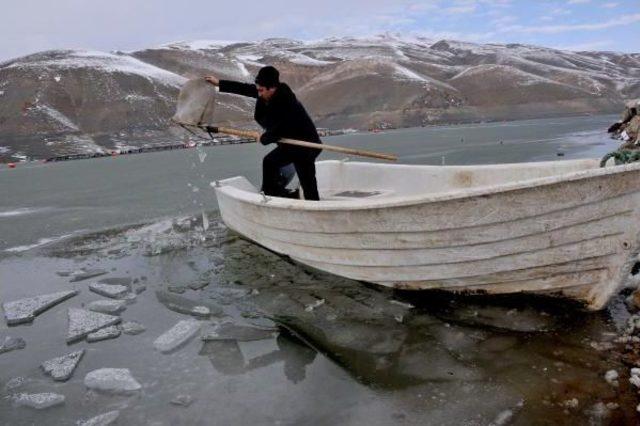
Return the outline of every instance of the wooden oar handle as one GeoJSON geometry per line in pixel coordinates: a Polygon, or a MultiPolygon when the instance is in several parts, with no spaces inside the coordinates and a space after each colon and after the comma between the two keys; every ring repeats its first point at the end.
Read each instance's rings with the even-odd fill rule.
{"type": "MultiPolygon", "coordinates": [[[[397,161],[397,157],[393,155],[369,151],[352,149],[343,147],[298,140],[283,138],[277,142],[293,145],[336,152],[358,156],[380,159],[390,161],[397,161]]],[[[255,139],[259,141],[261,135],[259,132],[253,131],[242,130],[224,127],[206,127],[206,130],[212,133],[220,133],[255,139]]]]}

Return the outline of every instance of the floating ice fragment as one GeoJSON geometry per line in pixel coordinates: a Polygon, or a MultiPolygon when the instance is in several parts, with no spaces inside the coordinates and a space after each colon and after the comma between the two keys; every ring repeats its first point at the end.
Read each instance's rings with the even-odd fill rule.
{"type": "Polygon", "coordinates": [[[24,377],[19,376],[11,379],[6,383],[4,387],[6,391],[11,391],[23,385],[25,381],[24,377]]]}
{"type": "Polygon", "coordinates": [[[0,354],[11,351],[16,350],[24,349],[26,347],[26,343],[23,338],[18,337],[6,336],[3,341],[0,345],[0,354]]]}
{"type": "Polygon", "coordinates": [[[33,394],[19,393],[21,394],[14,395],[12,399],[16,405],[39,409],[43,409],[64,403],[65,399],[64,395],[53,393],[41,393],[33,394]]]}
{"type": "Polygon", "coordinates": [[[126,301],[120,300],[98,300],[88,304],[87,307],[90,311],[108,314],[116,315],[120,313],[126,309],[126,301]]]}
{"type": "Polygon", "coordinates": [[[83,338],[89,334],[102,328],[117,324],[121,321],[120,317],[88,311],[83,309],[74,308],[70,308],[68,312],[69,326],[66,341],[68,343],[72,343],[83,338]]]}
{"type": "Polygon", "coordinates": [[[205,306],[195,306],[192,310],[192,315],[202,317],[206,317],[210,316],[211,312],[209,308],[205,306]]]}
{"type": "Polygon", "coordinates": [[[194,399],[192,396],[184,394],[180,394],[182,395],[178,395],[170,401],[171,403],[172,404],[181,406],[186,407],[190,406],[193,403],[194,399]]]}
{"type": "Polygon", "coordinates": [[[92,343],[104,340],[111,339],[119,337],[121,333],[120,329],[116,326],[109,326],[87,335],[87,342],[92,343]]]}
{"type": "Polygon", "coordinates": [[[72,275],[70,282],[76,282],[103,275],[108,273],[108,271],[101,269],[91,269],[85,270],[75,271],[72,275]]]}
{"type": "Polygon", "coordinates": [[[116,421],[120,414],[120,410],[113,410],[100,415],[94,417],[83,422],[77,422],[78,426],[107,426],[111,424],[116,421]]]}
{"type": "Polygon", "coordinates": [[[143,325],[137,322],[133,321],[126,321],[122,323],[120,327],[123,333],[130,335],[136,335],[141,333],[145,331],[146,329],[143,325]]]}
{"type": "Polygon", "coordinates": [[[75,290],[73,291],[66,291],[54,293],[8,302],[3,304],[4,315],[8,325],[12,325],[29,322],[33,321],[35,317],[53,306],[78,294],[79,292],[75,290]]]}
{"type": "Polygon", "coordinates": [[[93,283],[89,285],[89,290],[95,293],[106,297],[115,298],[121,298],[125,296],[129,292],[129,288],[127,286],[119,285],[114,285],[97,283],[93,283]]]}
{"type": "Polygon", "coordinates": [[[158,337],[154,342],[154,347],[159,351],[163,353],[169,353],[185,344],[199,332],[201,324],[199,321],[189,319],[191,320],[183,320],[179,322],[163,334],[158,337]]]}
{"type": "Polygon", "coordinates": [[[132,376],[129,369],[123,368],[102,368],[90,372],[85,376],[84,385],[90,389],[117,394],[124,394],[139,390],[141,389],[141,386],[132,376]]]}
{"type": "Polygon", "coordinates": [[[67,381],[72,375],[79,362],[84,354],[84,349],[59,357],[54,358],[44,362],[41,366],[44,372],[52,377],[55,381],[67,381]]]}

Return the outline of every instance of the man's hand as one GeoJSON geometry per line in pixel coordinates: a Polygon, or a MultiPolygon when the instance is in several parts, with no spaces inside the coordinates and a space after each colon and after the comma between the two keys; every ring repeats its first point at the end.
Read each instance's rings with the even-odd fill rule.
{"type": "Polygon", "coordinates": [[[206,76],[205,79],[206,81],[215,86],[219,86],[219,80],[217,77],[213,76],[206,76]]]}

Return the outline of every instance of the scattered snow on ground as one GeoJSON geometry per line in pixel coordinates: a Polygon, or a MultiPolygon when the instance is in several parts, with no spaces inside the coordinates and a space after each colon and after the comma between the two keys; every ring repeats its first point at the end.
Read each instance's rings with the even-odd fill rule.
{"type": "Polygon", "coordinates": [[[257,66],[261,67],[267,65],[259,61],[263,59],[263,55],[247,54],[242,54],[240,55],[236,55],[236,58],[243,63],[249,65],[257,66]]]}
{"type": "Polygon", "coordinates": [[[79,130],[78,126],[66,116],[56,109],[51,107],[47,105],[37,104],[33,109],[37,111],[42,112],[55,121],[63,126],[68,130],[77,131],[79,130]]]}
{"type": "Polygon", "coordinates": [[[208,50],[219,49],[233,44],[242,43],[241,41],[223,40],[195,40],[193,41],[184,41],[172,42],[161,45],[159,48],[167,48],[189,50],[208,50]]]}
{"type": "Polygon", "coordinates": [[[109,73],[120,73],[137,75],[145,78],[152,82],[175,87],[181,87],[186,80],[186,78],[126,55],[118,55],[96,51],[90,51],[78,50],[65,52],[64,56],[53,58],[33,59],[27,62],[23,61],[17,61],[6,67],[8,68],[25,69],[50,69],[54,70],[67,69],[90,68],[109,73]]]}
{"type": "Polygon", "coordinates": [[[394,75],[404,79],[414,80],[424,82],[428,82],[425,78],[413,71],[409,69],[402,66],[396,64],[394,67],[394,75]]]}

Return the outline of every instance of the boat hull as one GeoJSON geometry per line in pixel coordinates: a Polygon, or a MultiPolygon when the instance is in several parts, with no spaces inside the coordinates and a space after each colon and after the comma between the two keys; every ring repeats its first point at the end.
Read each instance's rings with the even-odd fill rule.
{"type": "Polygon", "coordinates": [[[237,178],[221,182],[216,189],[222,219],[228,227],[259,244],[309,266],[340,276],[395,288],[417,290],[436,289],[468,293],[498,294],[528,292],[564,296],[584,302],[589,309],[601,309],[629,278],[631,269],[637,258],[640,226],[640,168],[626,166],[604,171],[600,169],[488,188],[480,188],[432,197],[409,197],[387,201],[352,203],[291,201],[250,194],[237,178]]]}

